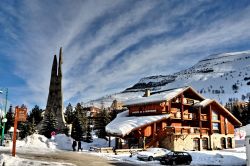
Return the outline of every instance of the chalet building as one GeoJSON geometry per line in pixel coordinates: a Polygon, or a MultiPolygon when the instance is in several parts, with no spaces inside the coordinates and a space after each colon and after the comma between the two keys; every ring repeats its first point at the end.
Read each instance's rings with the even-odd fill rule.
{"type": "Polygon", "coordinates": [[[101,110],[100,108],[94,106],[91,106],[87,107],[83,107],[83,111],[87,113],[87,116],[96,117],[97,115],[101,110]]]}
{"type": "Polygon", "coordinates": [[[123,105],[124,105],[121,101],[115,100],[114,100],[111,105],[110,108],[111,112],[113,110],[123,110],[124,109],[123,105]]]}
{"type": "Polygon", "coordinates": [[[215,100],[210,99],[206,99],[198,93],[191,87],[181,87],[183,88],[172,89],[159,93],[151,94],[148,89],[143,97],[127,101],[123,104],[129,109],[119,114],[118,114],[116,118],[106,126],[106,130],[109,135],[116,137],[116,148],[127,148],[136,147],[140,148],[159,147],[163,147],[172,150],[195,150],[216,149],[233,148],[235,147],[234,134],[234,126],[241,126],[241,122],[234,117],[231,113],[215,100]]]}

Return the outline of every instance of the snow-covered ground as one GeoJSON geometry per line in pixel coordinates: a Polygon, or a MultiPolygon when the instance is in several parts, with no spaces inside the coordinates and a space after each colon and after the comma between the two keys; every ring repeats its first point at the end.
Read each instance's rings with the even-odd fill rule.
{"type": "MultiPolygon", "coordinates": [[[[36,154],[45,153],[52,153],[56,151],[67,151],[72,150],[72,138],[66,136],[61,134],[56,135],[56,137],[52,140],[45,137],[37,134],[33,134],[25,139],[17,141],[17,151],[22,152],[27,152],[36,154]]],[[[246,150],[245,146],[234,149],[230,149],[217,151],[188,151],[192,156],[193,160],[191,165],[246,165],[246,150]]],[[[105,158],[109,160],[113,160],[131,163],[140,165],[144,164],[151,165],[160,165],[160,161],[154,161],[150,162],[146,161],[138,161],[136,155],[132,156],[131,158],[129,154],[116,155],[109,153],[101,153],[90,151],[89,150],[90,147],[108,147],[108,141],[104,140],[105,139],[94,138],[94,140],[92,143],[88,143],[82,142],[82,146],[83,150],[82,152],[76,152],[84,154],[87,153],[105,158]]],[[[45,165],[53,165],[57,166],[66,165],[72,165],[74,164],[63,163],[49,162],[33,160],[25,159],[18,157],[20,156],[14,157],[4,154],[0,154],[0,165],[3,165],[3,161],[5,164],[5,166],[17,166],[38,165],[36,166],[45,165]]],[[[0,151],[7,151],[11,149],[11,142],[8,147],[0,147],[0,151]]],[[[114,138],[112,141],[112,146],[114,146],[114,138]]]]}

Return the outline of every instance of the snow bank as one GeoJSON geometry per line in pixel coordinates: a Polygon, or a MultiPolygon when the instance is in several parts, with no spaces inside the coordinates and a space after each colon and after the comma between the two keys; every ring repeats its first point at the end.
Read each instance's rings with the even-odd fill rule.
{"type": "MultiPolygon", "coordinates": [[[[42,154],[43,153],[47,153],[49,151],[55,151],[56,149],[56,143],[50,139],[49,139],[42,135],[37,134],[33,134],[27,137],[22,140],[17,140],[16,143],[16,147],[17,151],[28,152],[34,152],[32,151],[38,152],[42,154]]],[[[12,148],[13,144],[13,142],[11,141],[8,148],[12,148]]]]}
{"type": "Polygon", "coordinates": [[[250,136],[250,124],[246,125],[246,129],[245,127],[246,131],[246,135],[249,136],[250,136]]]}
{"type": "MultiPolygon", "coordinates": [[[[22,146],[22,147],[29,148],[46,148],[55,149],[55,146],[53,142],[49,139],[42,135],[37,134],[33,134],[27,137],[23,140],[22,140],[19,142],[24,141],[23,145],[22,146]]],[[[20,142],[19,144],[21,144],[20,142]]],[[[18,146],[18,143],[17,144],[18,146]]]]}
{"type": "Polygon", "coordinates": [[[72,144],[73,140],[72,138],[67,136],[64,134],[57,134],[55,137],[54,142],[55,140],[56,147],[57,149],[64,150],[72,150],[72,144]]]}
{"type": "MultiPolygon", "coordinates": [[[[93,142],[91,143],[82,142],[82,148],[84,151],[88,151],[90,148],[91,147],[108,147],[109,145],[109,141],[104,139],[98,138],[95,136],[93,138],[93,142]]],[[[111,147],[114,147],[115,145],[115,138],[113,137],[111,137],[111,147]]]]}
{"type": "Polygon", "coordinates": [[[245,165],[246,163],[246,157],[245,152],[240,152],[236,150],[234,152],[220,151],[209,151],[193,152],[189,152],[191,155],[193,160],[191,164],[192,165],[245,165]]]}

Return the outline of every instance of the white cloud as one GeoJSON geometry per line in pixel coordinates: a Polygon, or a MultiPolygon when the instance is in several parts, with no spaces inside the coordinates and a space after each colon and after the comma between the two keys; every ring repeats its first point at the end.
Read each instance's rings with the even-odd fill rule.
{"type": "Polygon", "coordinates": [[[64,99],[68,100],[75,96],[79,96],[79,102],[84,101],[123,89],[139,80],[143,76],[154,74],[169,74],[183,68],[188,67],[196,62],[215,49],[228,46],[233,45],[250,38],[250,33],[248,33],[250,8],[246,8],[230,15],[223,14],[223,11],[215,13],[213,22],[208,22],[204,26],[204,20],[195,20],[205,11],[209,9],[209,5],[203,5],[203,1],[197,1],[184,4],[174,5],[166,5],[165,13],[158,12],[159,4],[165,1],[156,2],[154,1],[139,1],[130,5],[125,1],[118,1],[114,0],[104,1],[91,1],[64,1],[54,4],[49,1],[24,1],[18,10],[14,10],[10,7],[8,11],[11,15],[17,19],[17,25],[22,30],[16,30],[8,24],[9,29],[13,39],[18,41],[14,51],[9,52],[8,56],[15,60],[15,73],[26,81],[27,86],[24,90],[30,93],[24,96],[23,101],[40,104],[44,105],[47,98],[51,67],[54,54],[58,54],[59,47],[63,46],[64,60],[63,68],[64,76],[63,84],[64,86],[64,99]],[[196,59],[188,57],[192,54],[202,53],[196,59]],[[124,5],[129,5],[128,11],[120,11],[124,5]],[[143,43],[147,37],[152,40],[149,45],[143,43]],[[94,26],[94,23],[98,24],[97,19],[103,19],[101,25],[94,26]],[[176,33],[178,26],[182,26],[183,32],[176,33]],[[160,37],[155,39],[149,37],[158,35],[160,37]],[[155,17],[150,16],[156,13],[155,17]],[[161,35],[166,37],[160,38],[161,35]],[[123,53],[122,57],[118,56],[123,53]]]}

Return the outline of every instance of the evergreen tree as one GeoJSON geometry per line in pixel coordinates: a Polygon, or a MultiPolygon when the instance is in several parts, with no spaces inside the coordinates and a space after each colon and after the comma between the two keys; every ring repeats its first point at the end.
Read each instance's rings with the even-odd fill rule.
{"type": "Polygon", "coordinates": [[[72,124],[74,118],[74,114],[72,104],[71,106],[70,102],[66,108],[65,115],[64,113],[65,117],[65,121],[68,123],[66,124],[72,124]]]}
{"type": "Polygon", "coordinates": [[[44,118],[45,118],[43,123],[43,127],[41,131],[42,134],[48,138],[51,138],[51,133],[54,131],[56,131],[56,127],[57,123],[55,116],[51,111],[49,111],[44,118]]]}
{"type": "Polygon", "coordinates": [[[99,138],[103,138],[107,140],[106,135],[107,137],[107,134],[105,128],[107,124],[111,121],[111,117],[107,110],[105,109],[101,110],[97,115],[97,119],[95,124],[96,130],[97,128],[96,134],[99,138]]]}
{"type": "Polygon", "coordinates": [[[12,107],[12,105],[10,105],[10,107],[7,113],[6,114],[7,123],[6,121],[5,125],[5,132],[6,134],[8,130],[13,126],[14,126],[14,111],[12,107]]]}
{"type": "Polygon", "coordinates": [[[72,125],[72,128],[71,137],[78,141],[84,140],[83,139],[83,135],[85,135],[86,131],[87,118],[86,117],[86,112],[84,112],[83,108],[79,102],[75,108],[72,125]]]}
{"type": "Polygon", "coordinates": [[[38,108],[40,107],[36,105],[35,106],[31,111],[28,117],[28,121],[31,123],[35,123],[33,124],[38,125],[42,120],[43,119],[42,114],[42,109],[38,108]]]}
{"type": "Polygon", "coordinates": [[[35,126],[33,121],[33,123],[27,122],[19,122],[18,125],[18,127],[20,131],[19,135],[22,139],[28,136],[33,134],[34,132],[35,134],[35,126]]]}
{"type": "Polygon", "coordinates": [[[238,120],[242,122],[242,119],[240,109],[238,105],[236,104],[234,104],[231,111],[232,113],[238,120]]]}
{"type": "Polygon", "coordinates": [[[247,109],[247,124],[250,124],[250,97],[249,97],[247,109]]]}

